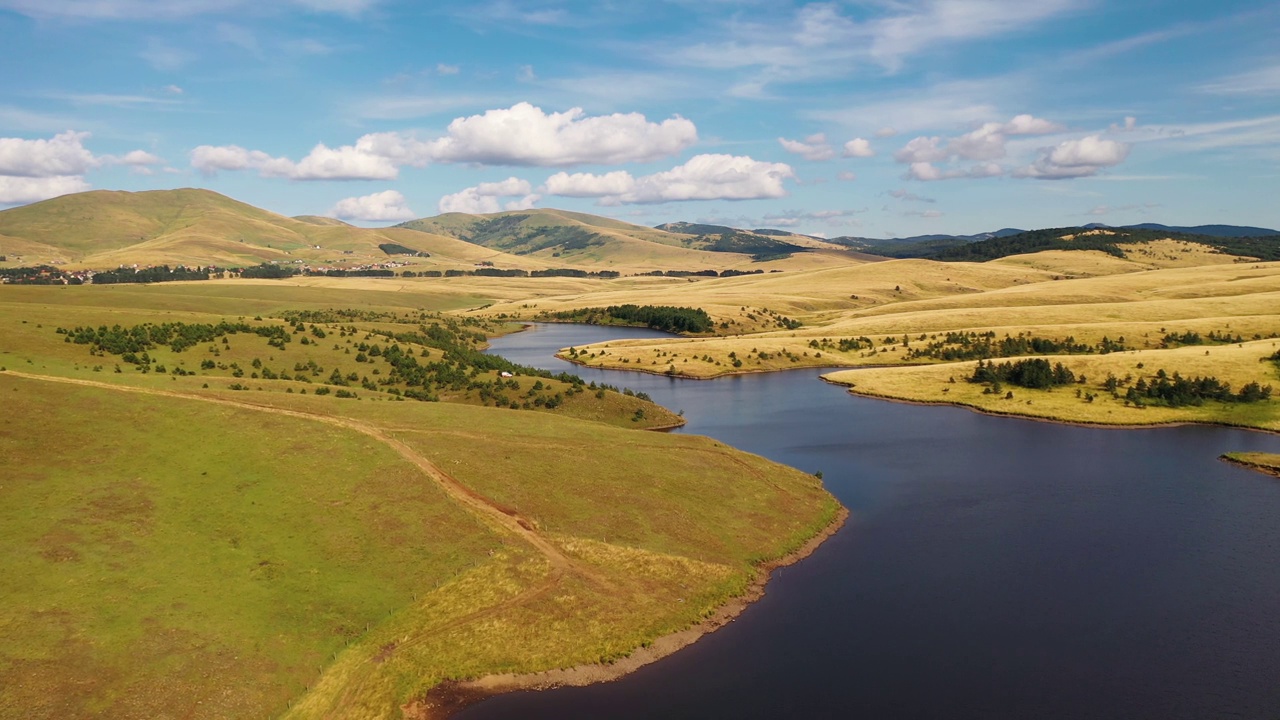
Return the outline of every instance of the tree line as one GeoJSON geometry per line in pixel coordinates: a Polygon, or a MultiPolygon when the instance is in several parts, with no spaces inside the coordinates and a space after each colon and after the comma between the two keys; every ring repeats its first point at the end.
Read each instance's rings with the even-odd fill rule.
{"type": "Polygon", "coordinates": [[[558,320],[604,325],[623,325],[644,326],[669,332],[697,334],[711,331],[714,326],[713,319],[701,308],[626,304],[601,308],[586,308],[550,313],[545,316],[558,320]]]}

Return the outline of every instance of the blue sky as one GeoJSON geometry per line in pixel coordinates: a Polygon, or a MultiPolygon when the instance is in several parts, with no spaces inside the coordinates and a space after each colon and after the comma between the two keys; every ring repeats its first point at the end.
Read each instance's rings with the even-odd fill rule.
{"type": "Polygon", "coordinates": [[[607,215],[646,225],[682,219],[868,237],[1109,223],[1230,223],[1280,227],[1280,10],[1275,2],[1128,0],[872,0],[819,3],[737,0],[407,2],[399,0],[0,0],[0,34],[6,41],[0,99],[0,207],[87,189],[138,190],[201,186],[283,214],[328,214],[373,227],[440,212],[555,207],[607,215]]]}

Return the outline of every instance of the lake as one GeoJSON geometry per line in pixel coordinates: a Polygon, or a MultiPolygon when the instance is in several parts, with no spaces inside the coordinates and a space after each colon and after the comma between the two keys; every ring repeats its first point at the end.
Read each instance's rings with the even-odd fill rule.
{"type": "Polygon", "coordinates": [[[541,324],[494,341],[491,351],[518,362],[647,393],[689,420],[682,432],[701,434],[825,477],[824,483],[852,512],[848,524],[806,561],[775,572],[764,597],[732,623],[682,651],[611,684],[500,695],[464,709],[458,718],[1021,718],[1280,718],[1280,480],[1220,462],[1223,451],[1280,452],[1280,436],[1217,427],[1176,427],[1139,430],[1088,428],[981,415],[960,408],[915,406],[857,397],[817,379],[823,371],[804,370],[699,381],[578,367],[551,357],[558,348],[618,338],[661,336],[650,330],[541,324]]]}

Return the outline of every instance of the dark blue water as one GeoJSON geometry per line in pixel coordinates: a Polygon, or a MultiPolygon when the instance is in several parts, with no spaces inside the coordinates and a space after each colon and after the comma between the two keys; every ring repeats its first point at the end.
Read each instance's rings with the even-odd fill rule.
{"type": "Polygon", "coordinates": [[[579,368],[551,357],[558,348],[618,337],[652,337],[652,330],[545,325],[495,341],[491,350],[515,361],[640,390],[689,419],[686,429],[811,472],[821,469],[827,486],[853,513],[848,525],[803,563],[777,571],[764,596],[735,622],[669,658],[610,684],[499,696],[465,709],[458,718],[482,718],[1280,718],[1280,480],[1221,463],[1219,453],[1240,450],[1280,452],[1280,436],[1221,428],[1093,429],[979,415],[959,408],[913,406],[853,397],[807,370],[701,381],[579,368]]]}

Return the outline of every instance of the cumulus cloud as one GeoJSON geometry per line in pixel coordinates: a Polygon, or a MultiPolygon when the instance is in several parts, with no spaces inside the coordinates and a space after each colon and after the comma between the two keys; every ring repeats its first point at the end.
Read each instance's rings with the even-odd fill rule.
{"type": "Polygon", "coordinates": [[[950,154],[941,145],[942,139],[938,137],[925,137],[921,136],[913,139],[894,154],[894,158],[897,162],[907,164],[936,162],[946,160],[950,154]]]}
{"type": "Polygon", "coordinates": [[[135,166],[140,166],[162,164],[163,160],[159,157],[146,151],[140,150],[134,150],[122,156],[113,158],[114,162],[121,164],[135,166]]]}
{"type": "Polygon", "coordinates": [[[292,168],[288,176],[293,179],[306,180],[384,180],[395,179],[398,175],[398,170],[387,158],[367,153],[353,146],[344,146],[337,148],[330,148],[323,144],[317,144],[312,151],[292,168]]]}
{"type": "Polygon", "coordinates": [[[90,185],[80,176],[25,177],[19,176],[0,176],[0,205],[14,205],[30,203],[62,195],[90,190],[90,185]]]}
{"type": "Polygon", "coordinates": [[[160,158],[141,150],[136,150],[119,157],[94,155],[84,144],[90,133],[67,131],[48,139],[0,138],[0,204],[10,205],[38,201],[64,194],[88,190],[91,186],[83,179],[86,173],[107,164],[126,164],[136,168],[162,163],[160,158]]]}
{"type": "Polygon", "coordinates": [[[90,169],[98,167],[102,162],[81,144],[89,137],[89,133],[68,131],[56,135],[50,139],[0,138],[0,176],[45,177],[82,175],[90,169]]]}
{"type": "Polygon", "coordinates": [[[390,180],[398,178],[398,168],[386,157],[374,154],[353,146],[330,148],[322,143],[316,145],[308,155],[296,163],[288,158],[272,156],[262,151],[246,149],[236,145],[220,146],[201,145],[190,152],[190,165],[205,175],[213,175],[220,171],[257,170],[262,177],[302,180],[390,180]]]}
{"type": "Polygon", "coordinates": [[[814,161],[824,161],[832,159],[836,156],[835,149],[828,143],[824,134],[819,133],[808,137],[802,141],[792,140],[780,137],[777,142],[788,152],[800,156],[807,160],[814,161]]]}
{"type": "Polygon", "coordinates": [[[1006,123],[988,122],[965,134],[947,139],[936,136],[914,138],[893,155],[895,160],[909,166],[906,178],[926,181],[965,178],[995,177],[1004,174],[1004,168],[993,161],[1006,157],[1008,136],[1048,134],[1062,130],[1061,125],[1027,114],[1016,116],[1006,123]],[[953,163],[965,161],[980,161],[975,165],[965,168],[939,168],[937,163],[953,163]]]}
{"type": "Polygon", "coordinates": [[[684,164],[670,170],[635,178],[623,170],[601,175],[582,173],[572,174],[560,173],[547,180],[545,191],[550,194],[559,194],[557,190],[571,191],[573,197],[599,197],[601,205],[636,204],[650,204],[694,200],[742,200],[784,197],[788,194],[783,181],[796,178],[793,169],[787,164],[758,161],[746,156],[733,156],[721,154],[702,154],[694,157],[684,164]]]}
{"type": "Polygon", "coordinates": [[[456,118],[442,137],[423,140],[411,133],[383,132],[363,135],[352,145],[331,148],[321,142],[298,162],[234,145],[218,146],[201,145],[191,152],[191,166],[208,175],[221,171],[256,170],[264,177],[283,177],[299,180],[396,180],[399,166],[422,167],[434,162],[527,166],[564,166],[649,161],[678,153],[698,140],[695,124],[678,116],[654,124],[638,113],[587,116],[580,107],[561,113],[550,113],[524,102],[510,108],[491,110],[479,115],[456,118]]]}
{"type": "Polygon", "coordinates": [[[1065,141],[1053,147],[1043,149],[1034,163],[1015,171],[1015,176],[1043,179],[1063,179],[1092,176],[1104,168],[1116,166],[1126,159],[1131,149],[1129,144],[1102,138],[1098,135],[1091,135],[1080,139],[1065,141]]]}
{"type": "Polygon", "coordinates": [[[1036,118],[1029,114],[1019,114],[1000,128],[1005,135],[1027,135],[1048,134],[1064,130],[1062,126],[1044,119],[1036,118]]]}
{"type": "Polygon", "coordinates": [[[406,198],[399,192],[392,189],[380,192],[341,200],[327,211],[326,216],[347,220],[398,222],[412,219],[417,216],[407,205],[406,198]]]}
{"type": "Polygon", "coordinates": [[[875,152],[872,148],[869,141],[863,138],[854,138],[843,145],[843,157],[850,158],[866,158],[874,156],[875,152]]]}
{"type": "Polygon", "coordinates": [[[514,177],[510,177],[505,180],[485,183],[442,197],[437,205],[440,213],[454,212],[474,214],[496,213],[505,210],[522,210],[532,208],[540,199],[540,195],[534,193],[531,185],[528,181],[514,177]],[[514,198],[503,203],[502,198],[514,198]]]}
{"type": "Polygon", "coordinates": [[[1005,169],[997,163],[983,163],[974,165],[967,168],[952,168],[942,169],[930,162],[917,162],[910,165],[904,179],[911,179],[923,181],[933,181],[965,178],[976,179],[994,177],[1004,175],[1005,169]]]}
{"type": "Polygon", "coordinates": [[[696,126],[679,115],[654,124],[638,113],[620,113],[604,116],[587,116],[581,108],[549,113],[524,101],[509,108],[488,110],[484,114],[456,119],[450,123],[444,137],[426,142],[417,142],[403,137],[398,140],[402,156],[411,163],[432,161],[524,166],[569,166],[581,164],[608,164],[630,162],[647,162],[677,154],[697,141],[696,126]]]}
{"type": "Polygon", "coordinates": [[[616,171],[598,175],[587,173],[576,173],[572,175],[562,171],[550,176],[544,184],[544,191],[549,194],[565,197],[588,197],[619,196],[634,190],[635,180],[627,171],[616,171]]]}

